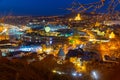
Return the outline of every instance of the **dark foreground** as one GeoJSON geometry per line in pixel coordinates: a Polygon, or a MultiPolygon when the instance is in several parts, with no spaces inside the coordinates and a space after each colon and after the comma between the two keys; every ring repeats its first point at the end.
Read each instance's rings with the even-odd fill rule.
{"type": "Polygon", "coordinates": [[[17,59],[9,60],[6,58],[1,58],[0,61],[0,80],[94,80],[89,76],[88,72],[89,73],[90,71],[88,70],[95,69],[96,69],[101,72],[101,79],[99,80],[119,80],[120,78],[119,73],[120,75],[120,66],[119,64],[115,64],[110,66],[106,65],[108,63],[103,63],[99,64],[95,62],[91,63],[87,65],[88,67],[87,71],[88,73],[85,73],[85,75],[81,77],[74,77],[70,74],[69,73],[74,70],[74,67],[72,63],[66,61],[64,64],[57,64],[56,62],[56,58],[55,60],[54,56],[50,55],[48,56],[44,59],[41,61],[35,61],[31,63],[28,63],[26,59],[30,57],[25,57],[21,59],[17,59]],[[62,71],[66,72],[69,74],[64,74],[62,75],[56,74],[51,71],[54,69],[58,69],[62,71]]]}

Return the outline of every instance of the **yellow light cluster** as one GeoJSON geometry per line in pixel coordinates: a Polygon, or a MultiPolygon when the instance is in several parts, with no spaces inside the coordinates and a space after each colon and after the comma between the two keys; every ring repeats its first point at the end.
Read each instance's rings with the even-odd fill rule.
{"type": "Polygon", "coordinates": [[[85,72],[86,71],[86,67],[84,63],[82,66],[82,63],[79,59],[75,57],[76,58],[70,58],[70,63],[71,61],[74,65],[77,72],[85,72]]]}
{"type": "MultiPolygon", "coordinates": [[[[119,44],[120,46],[120,42],[118,38],[118,40],[116,39],[112,40],[111,41],[106,43],[100,44],[100,52],[102,56],[107,55],[109,55],[109,57],[112,53],[113,50],[114,52],[117,51],[119,51],[120,47],[119,44]]],[[[116,54],[117,54],[117,53],[116,52],[116,54]]]]}
{"type": "Polygon", "coordinates": [[[76,20],[74,21],[78,21],[82,20],[81,15],[80,16],[79,12],[75,18],[70,18],[69,21],[76,20]]]}
{"type": "Polygon", "coordinates": [[[9,36],[5,35],[0,35],[0,40],[9,40],[9,36]]]}
{"type": "Polygon", "coordinates": [[[115,38],[115,36],[114,32],[111,32],[109,36],[110,39],[115,38]]]}
{"type": "Polygon", "coordinates": [[[76,20],[77,21],[82,20],[81,17],[80,13],[79,15],[78,13],[74,20],[76,20]]]}

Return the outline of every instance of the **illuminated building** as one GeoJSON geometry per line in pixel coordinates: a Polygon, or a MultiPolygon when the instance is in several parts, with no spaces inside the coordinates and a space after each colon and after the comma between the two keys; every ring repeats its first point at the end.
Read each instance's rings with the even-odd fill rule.
{"type": "Polygon", "coordinates": [[[119,43],[120,42],[119,39],[113,38],[115,39],[111,39],[109,42],[100,44],[100,52],[103,58],[104,58],[105,55],[107,55],[111,57],[118,57],[119,56],[119,52],[120,48],[119,43]]]}
{"type": "Polygon", "coordinates": [[[104,24],[109,26],[114,25],[120,25],[120,21],[119,20],[117,21],[113,20],[115,21],[104,21],[104,24]]]}
{"type": "Polygon", "coordinates": [[[76,18],[69,18],[69,21],[78,21],[82,20],[81,15],[79,13],[74,17],[76,18]]]}
{"type": "Polygon", "coordinates": [[[76,20],[77,21],[82,20],[81,17],[80,13],[79,15],[78,13],[74,20],[76,20]]]}
{"type": "Polygon", "coordinates": [[[101,31],[98,29],[92,29],[91,31],[98,33],[96,34],[100,36],[105,36],[105,31],[101,31]]]}
{"type": "Polygon", "coordinates": [[[66,56],[62,48],[61,47],[57,55],[58,57],[58,61],[57,62],[58,64],[62,64],[63,63],[63,59],[64,61],[66,56]]]}
{"type": "Polygon", "coordinates": [[[72,29],[63,29],[56,31],[59,32],[59,36],[61,36],[68,37],[73,36],[74,32],[72,29]]]}
{"type": "Polygon", "coordinates": [[[114,32],[111,32],[109,35],[110,40],[111,39],[116,37],[115,36],[114,32]]]}
{"type": "Polygon", "coordinates": [[[6,26],[0,26],[0,38],[1,42],[3,40],[9,40],[8,30],[6,26]]]}
{"type": "Polygon", "coordinates": [[[98,26],[102,25],[98,22],[96,22],[95,25],[96,27],[100,27],[98,26]]]}
{"type": "Polygon", "coordinates": [[[49,26],[51,32],[54,31],[52,32],[62,29],[68,29],[68,26],[64,25],[53,25],[49,24],[48,26],[49,26]]]}

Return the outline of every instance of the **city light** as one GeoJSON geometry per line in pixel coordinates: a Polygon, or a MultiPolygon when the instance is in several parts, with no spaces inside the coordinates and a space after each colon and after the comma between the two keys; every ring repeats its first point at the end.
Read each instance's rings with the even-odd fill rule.
{"type": "Polygon", "coordinates": [[[109,37],[110,39],[115,38],[115,35],[112,31],[109,35],[109,37]]]}
{"type": "Polygon", "coordinates": [[[80,74],[79,72],[78,76],[82,76],[81,72],[80,74]]]}
{"type": "Polygon", "coordinates": [[[77,73],[75,72],[71,74],[74,76],[77,76],[77,73]]]}
{"type": "Polygon", "coordinates": [[[48,32],[50,32],[51,28],[50,30],[50,27],[46,26],[48,27],[45,27],[45,31],[48,32]]]}
{"type": "Polygon", "coordinates": [[[51,71],[54,73],[56,73],[56,70],[51,71]]]}
{"type": "Polygon", "coordinates": [[[73,71],[72,76],[76,77],[80,77],[84,74],[80,73],[74,72],[73,71]]]}
{"type": "MultiPolygon", "coordinates": [[[[17,80],[21,79],[34,80],[74,80],[111,80],[109,78],[113,77],[115,80],[117,75],[111,75],[116,74],[120,72],[119,70],[120,62],[120,0],[56,0],[58,1],[52,0],[50,2],[47,0],[13,0],[9,1],[5,0],[3,1],[1,0],[0,13],[0,69],[1,73],[0,74],[1,79],[8,80],[13,80],[13,79],[17,80]],[[15,9],[9,14],[11,8],[15,9]],[[21,2],[23,4],[17,4],[21,2]]],[[[120,76],[118,76],[118,80],[120,79],[120,76]]]]}
{"type": "Polygon", "coordinates": [[[53,70],[52,72],[60,75],[65,74],[64,72],[53,70]]]}
{"type": "Polygon", "coordinates": [[[92,71],[91,74],[92,78],[96,80],[100,79],[99,78],[99,75],[97,71],[92,71]]]}
{"type": "Polygon", "coordinates": [[[80,14],[77,14],[77,15],[74,20],[79,21],[77,20],[82,20],[80,14]]]}

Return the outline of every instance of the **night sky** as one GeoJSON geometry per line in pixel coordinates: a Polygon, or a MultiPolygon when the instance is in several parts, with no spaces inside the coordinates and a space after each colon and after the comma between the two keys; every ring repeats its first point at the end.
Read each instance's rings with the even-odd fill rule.
{"type": "MultiPolygon", "coordinates": [[[[67,14],[68,11],[64,10],[65,8],[69,8],[71,3],[72,3],[73,0],[0,0],[0,14],[7,15],[5,14],[20,15],[40,15],[38,16],[47,15],[60,15],[67,14]]],[[[77,0],[81,3],[88,3],[98,1],[100,0],[77,0]]]]}

